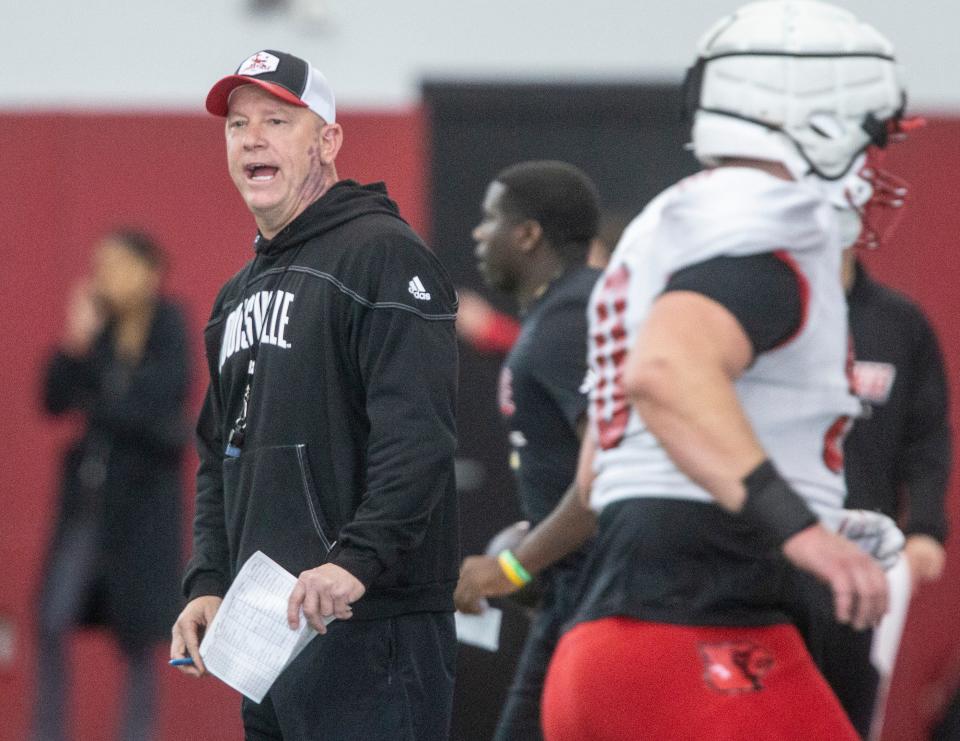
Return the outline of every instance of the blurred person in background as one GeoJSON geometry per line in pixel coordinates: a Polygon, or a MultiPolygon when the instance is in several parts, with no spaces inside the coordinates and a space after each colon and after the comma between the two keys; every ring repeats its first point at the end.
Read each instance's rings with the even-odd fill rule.
{"type": "MultiPolygon", "coordinates": [[[[586,372],[586,305],[599,271],[585,263],[597,231],[600,210],[595,186],[581,170],[560,161],[529,161],[510,166],[498,174],[487,188],[480,222],[473,231],[479,270],[489,286],[513,296],[521,310],[522,327],[503,365],[499,385],[499,408],[507,427],[512,450],[510,462],[526,524],[513,525],[518,536],[547,517],[572,483],[585,419],[587,398],[582,387],[586,372]]],[[[541,739],[540,702],[546,669],[563,625],[572,613],[583,554],[573,553],[540,574],[541,603],[532,623],[495,736],[500,741],[541,739]]],[[[465,559],[454,600],[463,613],[479,613],[485,608],[484,598],[512,585],[523,586],[531,580],[517,566],[512,543],[506,542],[499,552],[465,559]]]]}
{"type": "Polygon", "coordinates": [[[181,566],[181,456],[187,433],[185,406],[189,381],[188,342],[184,318],[179,308],[159,293],[166,263],[160,248],[147,234],[132,230],[119,230],[105,236],[95,247],[90,275],[74,287],[64,324],[64,337],[45,368],[44,406],[52,416],[75,412],[84,419],[84,432],[64,456],[58,519],[45,566],[38,618],[39,636],[34,738],[51,741],[65,738],[68,687],[67,642],[72,630],[84,625],[104,625],[114,634],[127,660],[127,686],[120,738],[132,741],[152,738],[155,683],[153,648],[166,637],[179,605],[178,577],[181,566]]]}
{"type": "MultiPolygon", "coordinates": [[[[458,336],[480,353],[507,355],[520,333],[520,324],[513,316],[499,311],[479,293],[467,288],[458,288],[460,302],[456,324],[458,336]]],[[[606,266],[612,251],[629,219],[620,212],[601,212],[597,235],[591,241],[586,260],[587,266],[600,270],[606,266]]]]}
{"type": "MultiPolygon", "coordinates": [[[[856,420],[845,442],[845,475],[848,492],[846,504],[848,508],[877,510],[900,522],[906,538],[903,552],[912,589],[938,580],[944,568],[947,525],[944,504],[952,459],[947,386],[943,358],[935,332],[921,308],[913,301],[872,278],[858,257],[859,244],[844,251],[843,274],[855,360],[853,368],[853,389],[864,406],[864,414],[856,420]]],[[[829,623],[824,638],[821,667],[859,733],[867,737],[876,711],[878,692],[890,677],[882,677],[870,658],[874,631],[855,632],[845,625],[829,623]]]]}

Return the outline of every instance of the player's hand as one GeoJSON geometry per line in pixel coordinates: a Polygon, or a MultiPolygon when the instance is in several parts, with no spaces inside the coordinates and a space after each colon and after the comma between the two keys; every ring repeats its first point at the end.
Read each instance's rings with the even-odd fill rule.
{"type": "Polygon", "coordinates": [[[222,602],[222,598],[215,596],[201,596],[190,601],[179,615],[173,626],[170,653],[170,659],[192,657],[194,664],[175,667],[182,673],[197,677],[205,676],[206,670],[199,652],[199,646],[205,630],[213,620],[222,602]]]}
{"type": "Polygon", "coordinates": [[[938,580],[943,572],[945,561],[945,551],[942,545],[935,539],[928,535],[920,534],[915,534],[907,537],[904,551],[911,574],[913,584],[917,585],[938,580]]]}
{"type": "Polygon", "coordinates": [[[885,574],[876,561],[847,539],[816,523],[784,541],[782,550],[787,559],[799,568],[812,574],[830,587],[833,596],[836,621],[860,630],[876,626],[888,609],[888,586],[885,574]]]}
{"type": "Polygon", "coordinates": [[[466,558],[462,564],[459,580],[454,595],[455,607],[463,613],[476,614],[483,612],[485,598],[505,596],[513,593],[519,589],[505,575],[496,557],[488,555],[479,555],[466,558]]]}
{"type": "Polygon", "coordinates": [[[353,615],[351,604],[360,599],[365,592],[365,587],[356,577],[342,567],[328,563],[301,573],[288,601],[288,623],[291,629],[296,629],[299,625],[299,615],[301,608],[310,625],[320,634],[326,634],[325,618],[334,617],[340,620],[349,619],[353,615]]]}

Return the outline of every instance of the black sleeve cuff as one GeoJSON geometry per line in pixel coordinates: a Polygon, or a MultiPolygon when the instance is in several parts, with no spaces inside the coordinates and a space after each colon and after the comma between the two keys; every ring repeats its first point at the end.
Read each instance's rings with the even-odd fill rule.
{"type": "Polygon", "coordinates": [[[223,597],[228,589],[219,575],[212,573],[201,573],[193,577],[186,591],[187,601],[191,601],[199,597],[206,596],[212,596],[223,597]]]}
{"type": "Polygon", "coordinates": [[[909,523],[903,530],[905,536],[908,537],[912,535],[926,535],[938,541],[941,545],[945,545],[947,538],[947,529],[946,525],[938,526],[928,523],[909,523]]]}
{"type": "Polygon", "coordinates": [[[348,571],[364,585],[365,589],[369,589],[370,586],[384,570],[376,556],[370,551],[345,547],[333,556],[330,562],[348,571]]]}

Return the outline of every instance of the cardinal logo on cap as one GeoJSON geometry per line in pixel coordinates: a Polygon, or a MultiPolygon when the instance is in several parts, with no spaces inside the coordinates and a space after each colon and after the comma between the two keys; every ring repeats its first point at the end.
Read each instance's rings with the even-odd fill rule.
{"type": "Polygon", "coordinates": [[[245,60],[241,65],[236,74],[241,75],[259,75],[275,71],[279,65],[280,59],[274,55],[261,51],[245,60]]]}

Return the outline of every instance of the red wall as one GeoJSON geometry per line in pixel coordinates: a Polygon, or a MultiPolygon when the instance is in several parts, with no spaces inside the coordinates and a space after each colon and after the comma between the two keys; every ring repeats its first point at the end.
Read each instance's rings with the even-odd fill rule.
{"type": "MultiPolygon", "coordinates": [[[[9,620],[15,631],[13,661],[0,666],[0,741],[25,738],[32,700],[34,601],[42,552],[51,524],[59,452],[74,423],[46,421],[38,412],[37,376],[46,353],[59,335],[68,289],[83,271],[90,243],[102,232],[118,224],[134,224],[159,235],[174,260],[169,286],[189,307],[195,339],[195,407],[201,390],[200,332],[216,290],[248,255],[254,225],[226,175],[219,121],[204,116],[136,115],[43,115],[0,115],[4,176],[0,181],[0,221],[5,269],[0,272],[0,313],[7,350],[0,355],[0,388],[4,393],[6,418],[0,454],[0,625],[9,620]]],[[[893,154],[890,165],[913,184],[914,200],[893,244],[867,258],[876,275],[921,300],[939,332],[951,374],[954,400],[960,399],[955,370],[960,352],[960,325],[953,282],[960,273],[960,193],[952,181],[960,166],[960,120],[937,120],[893,154]]],[[[941,583],[920,592],[910,619],[901,668],[892,691],[888,741],[918,740],[948,671],[957,672],[958,655],[954,637],[960,633],[960,544],[956,535],[950,540],[947,573],[941,583]]],[[[426,228],[426,143],[422,116],[411,113],[342,115],[347,140],[339,161],[341,176],[365,181],[385,179],[408,220],[421,232],[426,228]]],[[[237,695],[213,680],[198,682],[163,668],[161,690],[161,738],[178,740],[239,738],[237,695]]],[[[122,684],[116,649],[102,634],[78,637],[73,646],[74,689],[70,719],[80,738],[107,738],[118,714],[115,699],[122,684]]],[[[185,500],[192,499],[192,457],[187,467],[185,500]]],[[[960,400],[952,408],[954,429],[960,419],[960,400]]],[[[955,524],[960,503],[953,495],[950,506],[955,524]]]]}
{"type": "MultiPolygon", "coordinates": [[[[38,412],[38,372],[60,333],[68,290],[85,269],[89,247],[99,234],[119,224],[138,225],[158,235],[174,263],[168,286],[188,307],[194,339],[195,379],[194,410],[202,393],[201,332],[217,289],[248,258],[255,226],[226,173],[222,123],[210,116],[135,115],[0,115],[4,177],[0,178],[0,233],[4,266],[0,274],[0,322],[7,349],[0,354],[0,382],[6,409],[0,460],[0,619],[11,622],[15,631],[14,661],[0,666],[0,741],[26,739],[32,697],[34,608],[42,554],[52,523],[58,460],[62,446],[75,429],[75,421],[51,422],[38,412]]],[[[346,140],[338,163],[339,175],[364,181],[385,179],[407,220],[420,231],[426,227],[423,123],[418,110],[401,113],[341,115],[346,140]]],[[[163,667],[160,708],[162,739],[239,739],[238,696],[215,680],[198,682],[163,667]]],[[[74,641],[71,723],[79,739],[109,738],[118,714],[115,699],[123,682],[114,645],[102,635],[89,634],[74,641]]],[[[192,454],[185,471],[187,511],[192,513],[192,471],[196,465],[192,454]]],[[[149,564],[144,564],[143,579],[150,579],[149,564]]]]}

